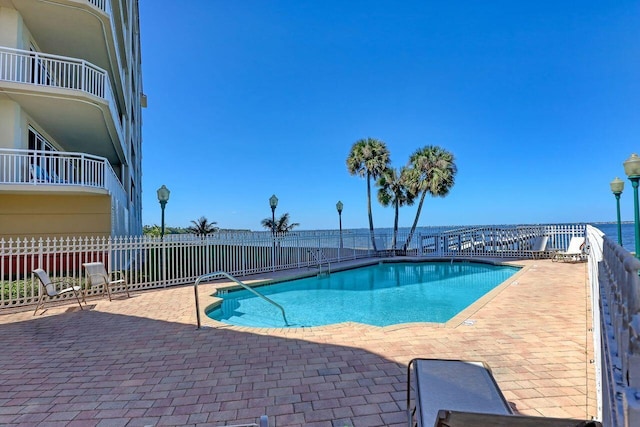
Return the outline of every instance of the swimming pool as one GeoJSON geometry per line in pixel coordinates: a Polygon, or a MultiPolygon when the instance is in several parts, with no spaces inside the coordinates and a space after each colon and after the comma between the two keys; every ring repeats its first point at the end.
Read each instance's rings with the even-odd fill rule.
{"type": "MultiPolygon", "coordinates": [[[[465,262],[403,262],[399,263],[393,262],[335,272],[324,276],[315,276],[257,287],[257,291],[279,304],[285,309],[289,327],[319,326],[352,321],[377,326],[384,326],[413,322],[428,322],[445,323],[518,271],[517,267],[465,262]]],[[[281,310],[246,290],[233,290],[216,294],[223,299],[222,304],[206,312],[211,319],[234,325],[260,327],[286,327],[281,310]]]]}

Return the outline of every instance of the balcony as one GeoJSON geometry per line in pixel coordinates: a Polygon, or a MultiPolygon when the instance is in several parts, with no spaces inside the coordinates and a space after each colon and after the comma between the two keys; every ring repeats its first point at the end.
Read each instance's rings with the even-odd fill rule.
{"type": "MultiPolygon", "coordinates": [[[[124,102],[121,87],[123,83],[121,72],[124,66],[118,46],[125,40],[119,36],[121,25],[117,25],[120,21],[118,17],[121,12],[118,8],[115,15],[112,0],[26,0],[12,1],[0,0],[0,6],[6,6],[17,10],[42,51],[58,55],[84,59],[108,71],[112,79],[117,84],[116,89],[121,102],[124,102]]],[[[117,0],[114,5],[119,6],[117,0]]]]}
{"type": "Polygon", "coordinates": [[[108,75],[104,70],[83,60],[22,50],[0,47],[0,96],[5,95],[16,102],[50,134],[57,140],[64,143],[64,149],[70,151],[87,152],[104,157],[114,164],[125,162],[125,152],[123,131],[108,75]]]}
{"type": "Polygon", "coordinates": [[[111,196],[113,205],[116,201],[121,206],[127,206],[127,198],[125,190],[116,175],[107,159],[96,156],[80,153],[33,150],[26,150],[4,149],[0,148],[0,192],[22,193],[39,191],[51,193],[82,193],[107,194],[111,196]]]}

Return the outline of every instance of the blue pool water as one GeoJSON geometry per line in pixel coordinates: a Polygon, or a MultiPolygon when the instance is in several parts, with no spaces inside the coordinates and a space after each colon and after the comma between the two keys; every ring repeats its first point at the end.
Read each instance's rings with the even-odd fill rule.
{"type": "MultiPolygon", "coordinates": [[[[304,278],[255,288],[261,293],[284,307],[289,326],[302,327],[326,325],[350,321],[380,326],[412,322],[430,322],[445,323],[474,302],[518,271],[517,267],[499,266],[477,263],[455,263],[426,262],[422,263],[381,263],[376,265],[332,273],[327,276],[304,278]]],[[[280,310],[244,289],[217,295],[224,299],[221,305],[207,313],[209,317],[228,324],[259,327],[286,327],[280,310]]]]}

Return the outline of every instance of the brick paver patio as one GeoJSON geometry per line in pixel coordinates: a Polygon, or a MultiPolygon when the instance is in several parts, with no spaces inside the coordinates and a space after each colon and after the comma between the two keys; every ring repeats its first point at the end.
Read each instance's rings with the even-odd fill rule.
{"type": "MultiPolygon", "coordinates": [[[[255,422],[260,415],[267,414],[271,426],[405,426],[406,366],[410,359],[418,357],[484,360],[492,367],[495,378],[507,398],[521,414],[589,419],[595,414],[596,400],[591,335],[589,289],[585,264],[553,263],[549,260],[521,261],[526,269],[483,304],[479,304],[457,323],[444,328],[429,324],[409,324],[384,328],[355,324],[344,324],[318,328],[268,330],[223,326],[205,318],[205,327],[197,331],[193,287],[188,286],[132,293],[132,298],[92,299],[84,312],[72,304],[52,306],[42,315],[33,316],[31,310],[0,314],[0,425],[83,426],[221,425],[255,422]]],[[[201,305],[206,306],[213,284],[200,287],[201,305]]]]}

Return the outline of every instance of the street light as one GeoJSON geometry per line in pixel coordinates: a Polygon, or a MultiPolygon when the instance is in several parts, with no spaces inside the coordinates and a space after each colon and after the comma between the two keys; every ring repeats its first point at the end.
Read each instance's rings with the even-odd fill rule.
{"type": "Polygon", "coordinates": [[[170,192],[164,184],[157,191],[157,195],[161,208],[161,239],[163,238],[165,230],[165,218],[164,214],[166,205],[169,199],[170,192]]]}
{"type": "Polygon", "coordinates": [[[275,210],[277,206],[278,202],[278,199],[275,194],[270,197],[269,202],[272,212],[272,234],[276,235],[275,234],[276,230],[275,223],[275,210]]]}
{"type": "Polygon", "coordinates": [[[343,247],[342,228],[341,216],[344,204],[340,201],[339,200],[336,204],[336,208],[339,215],[339,227],[340,245],[341,250],[343,247]]]}
{"type": "Polygon", "coordinates": [[[272,252],[272,258],[273,262],[272,266],[272,270],[275,271],[277,262],[276,257],[276,240],[275,233],[276,235],[275,216],[275,210],[278,203],[278,199],[274,193],[269,199],[269,203],[272,211],[272,237],[273,241],[272,252]]]}
{"type": "Polygon", "coordinates": [[[624,187],[624,182],[617,177],[610,183],[611,192],[612,191],[616,199],[617,209],[617,226],[618,240],[618,244],[622,246],[621,220],[620,213],[620,196],[623,191],[624,187]]]}
{"type": "Polygon", "coordinates": [[[640,178],[640,157],[634,153],[623,163],[625,173],[632,183],[634,194],[634,213],[635,235],[635,254],[636,258],[640,258],[640,218],[638,194],[638,185],[640,178]]]}

